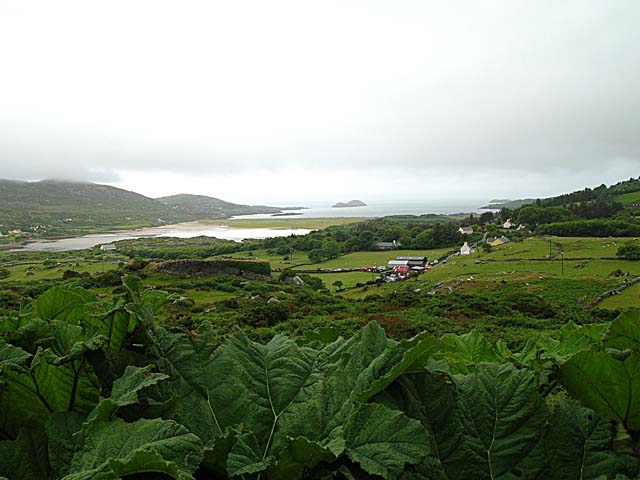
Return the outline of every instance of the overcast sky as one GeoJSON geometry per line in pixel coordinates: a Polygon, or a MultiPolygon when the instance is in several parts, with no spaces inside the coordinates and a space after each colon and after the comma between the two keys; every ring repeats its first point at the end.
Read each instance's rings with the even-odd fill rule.
{"type": "Polygon", "coordinates": [[[549,195],[640,176],[640,0],[508,0],[494,1],[362,0],[283,1],[45,0],[0,0],[0,177],[17,179],[70,178],[107,183],[155,196],[184,192],[205,194],[243,203],[281,203],[320,200],[456,200],[549,195]]]}

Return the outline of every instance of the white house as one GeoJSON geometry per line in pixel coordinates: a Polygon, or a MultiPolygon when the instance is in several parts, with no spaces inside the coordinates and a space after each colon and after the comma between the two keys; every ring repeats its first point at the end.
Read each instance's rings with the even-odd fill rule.
{"type": "Polygon", "coordinates": [[[473,227],[460,227],[458,230],[460,234],[466,235],[471,234],[473,234],[473,227]]]}
{"type": "Polygon", "coordinates": [[[113,244],[104,244],[100,246],[100,250],[103,251],[111,251],[116,250],[116,246],[113,244]]]}
{"type": "Polygon", "coordinates": [[[468,244],[468,242],[464,242],[464,244],[460,249],[460,255],[469,255],[472,253],[472,249],[468,244]]]}
{"type": "Polygon", "coordinates": [[[511,229],[513,226],[511,219],[508,219],[504,222],[503,227],[505,229],[511,229]]]}

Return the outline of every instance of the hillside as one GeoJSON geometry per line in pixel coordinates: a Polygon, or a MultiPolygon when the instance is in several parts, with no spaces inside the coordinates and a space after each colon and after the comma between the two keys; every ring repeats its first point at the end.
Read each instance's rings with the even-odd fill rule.
{"type": "Polygon", "coordinates": [[[255,213],[265,213],[280,212],[280,208],[239,205],[212,198],[189,195],[167,197],[161,201],[133,192],[110,186],[92,183],[57,180],[45,180],[35,182],[0,180],[0,232],[16,229],[37,236],[50,236],[82,233],[117,228],[130,228],[255,213]]]}
{"type": "Polygon", "coordinates": [[[479,209],[491,209],[489,210],[507,208],[513,209],[518,208],[524,205],[535,203],[535,199],[525,199],[511,200],[506,199],[502,200],[492,200],[486,205],[479,209]]]}
{"type": "Polygon", "coordinates": [[[236,215],[240,215],[264,213],[268,214],[281,212],[283,208],[264,206],[256,206],[244,205],[227,202],[217,198],[202,195],[180,194],[158,198],[157,201],[171,208],[174,212],[194,215],[200,218],[221,218],[236,215]]]}

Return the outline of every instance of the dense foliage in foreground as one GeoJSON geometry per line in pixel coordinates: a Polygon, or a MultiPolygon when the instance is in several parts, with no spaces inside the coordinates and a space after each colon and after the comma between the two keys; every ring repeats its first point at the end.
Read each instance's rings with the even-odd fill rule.
{"type": "Polygon", "coordinates": [[[640,312],[630,312],[607,324],[580,326],[568,324],[553,338],[532,339],[521,351],[512,352],[501,342],[494,344],[475,333],[435,337],[425,334],[399,342],[388,339],[374,322],[346,340],[329,328],[296,339],[276,335],[267,345],[251,342],[241,331],[217,345],[206,330],[190,336],[170,332],[154,323],[154,312],[168,300],[165,293],[144,289],[137,277],[124,277],[125,296],[112,302],[100,302],[92,292],[78,288],[53,288],[20,309],[19,316],[0,321],[0,477],[12,479],[218,478],[309,479],[557,479],[636,478],[640,465],[640,312]]]}

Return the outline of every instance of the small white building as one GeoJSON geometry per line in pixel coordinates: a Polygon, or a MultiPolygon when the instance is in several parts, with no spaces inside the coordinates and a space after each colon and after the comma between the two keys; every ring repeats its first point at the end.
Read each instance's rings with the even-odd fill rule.
{"type": "Polygon", "coordinates": [[[505,229],[511,229],[513,226],[513,222],[512,224],[511,219],[507,219],[504,223],[502,227],[505,229]]]}
{"type": "Polygon", "coordinates": [[[116,246],[113,244],[104,244],[100,246],[100,250],[103,251],[112,251],[116,250],[116,246]]]}
{"type": "Polygon", "coordinates": [[[468,244],[468,242],[464,242],[463,246],[460,249],[460,255],[469,255],[472,253],[472,249],[468,244]]]}
{"type": "Polygon", "coordinates": [[[460,234],[466,235],[471,234],[473,234],[473,227],[460,227],[458,230],[460,234]]]}

